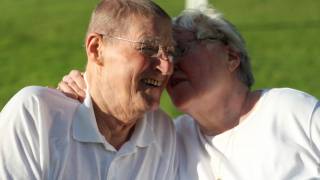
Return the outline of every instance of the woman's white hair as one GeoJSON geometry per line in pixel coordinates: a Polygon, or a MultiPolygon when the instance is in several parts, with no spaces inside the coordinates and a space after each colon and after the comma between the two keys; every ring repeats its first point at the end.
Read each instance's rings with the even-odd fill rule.
{"type": "Polygon", "coordinates": [[[188,9],[184,10],[181,14],[173,19],[173,26],[186,29],[191,31],[195,33],[197,39],[203,39],[207,37],[217,37],[224,43],[230,46],[231,49],[240,54],[239,79],[250,88],[254,84],[254,79],[251,68],[250,59],[245,46],[245,42],[241,35],[238,31],[233,24],[226,20],[220,12],[213,8],[201,8],[199,9],[188,9]]]}

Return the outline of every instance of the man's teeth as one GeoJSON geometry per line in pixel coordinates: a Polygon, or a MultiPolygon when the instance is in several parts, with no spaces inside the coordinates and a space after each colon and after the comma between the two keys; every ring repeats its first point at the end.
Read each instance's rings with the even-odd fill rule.
{"type": "Polygon", "coordinates": [[[143,79],[143,81],[145,84],[157,87],[160,87],[161,86],[161,82],[157,80],[151,79],[143,79]]]}

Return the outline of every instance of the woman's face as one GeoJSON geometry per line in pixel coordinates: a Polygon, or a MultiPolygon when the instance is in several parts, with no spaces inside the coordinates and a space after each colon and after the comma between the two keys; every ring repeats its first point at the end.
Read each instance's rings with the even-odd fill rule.
{"type": "Polygon", "coordinates": [[[230,75],[228,59],[229,59],[229,50],[228,46],[218,40],[197,40],[194,33],[183,29],[175,29],[174,37],[178,45],[181,49],[185,49],[185,52],[176,60],[178,61],[175,65],[174,72],[169,81],[167,88],[169,94],[173,102],[178,109],[182,111],[187,112],[193,108],[199,106],[205,98],[210,98],[215,95],[218,95],[223,89],[226,83],[228,83],[227,79],[230,75]]]}

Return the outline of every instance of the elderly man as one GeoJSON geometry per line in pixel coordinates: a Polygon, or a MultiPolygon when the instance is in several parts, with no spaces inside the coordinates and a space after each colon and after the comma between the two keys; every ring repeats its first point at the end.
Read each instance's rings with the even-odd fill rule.
{"type": "Polygon", "coordinates": [[[161,94],[172,72],[171,51],[173,43],[170,17],[158,6],[154,2],[147,0],[103,0],[94,10],[87,33],[85,43],[87,58],[87,64],[85,77],[88,85],[86,98],[83,104],[68,98],[58,91],[41,87],[27,87],[20,91],[10,100],[1,113],[0,122],[0,179],[65,179],[69,180],[110,179],[118,180],[129,179],[175,179],[176,169],[175,161],[176,144],[174,127],[168,116],[158,109],[161,94]]]}

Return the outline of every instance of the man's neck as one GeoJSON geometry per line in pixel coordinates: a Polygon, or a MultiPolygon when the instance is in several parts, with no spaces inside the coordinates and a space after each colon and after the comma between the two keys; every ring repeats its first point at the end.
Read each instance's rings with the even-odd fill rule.
{"type": "Polygon", "coordinates": [[[104,113],[96,108],[94,108],[97,124],[100,132],[105,138],[108,142],[118,150],[119,150],[124,143],[129,140],[134,130],[135,125],[136,121],[133,122],[128,124],[125,124],[119,120],[115,118],[110,115],[104,113]]]}

